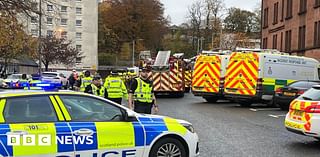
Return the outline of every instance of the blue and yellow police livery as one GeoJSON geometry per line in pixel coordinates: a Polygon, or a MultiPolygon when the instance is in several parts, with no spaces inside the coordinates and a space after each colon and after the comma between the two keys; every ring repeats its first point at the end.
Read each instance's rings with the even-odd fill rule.
{"type": "Polygon", "coordinates": [[[83,93],[62,91],[22,91],[4,92],[0,92],[0,156],[29,156],[84,157],[169,157],[191,157],[198,156],[199,152],[198,145],[198,137],[191,124],[185,121],[162,116],[146,115],[138,114],[124,107],[103,98],[83,93]]]}

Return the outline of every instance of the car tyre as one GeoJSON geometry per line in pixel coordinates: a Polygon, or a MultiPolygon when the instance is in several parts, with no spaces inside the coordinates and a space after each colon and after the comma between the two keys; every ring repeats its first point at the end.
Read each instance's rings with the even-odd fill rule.
{"type": "Polygon", "coordinates": [[[285,111],[289,110],[289,105],[279,104],[278,104],[281,110],[285,111]]]}
{"type": "Polygon", "coordinates": [[[209,103],[214,103],[218,101],[218,98],[212,97],[204,97],[205,100],[209,103]]]}
{"type": "Polygon", "coordinates": [[[149,156],[150,157],[171,156],[169,157],[187,157],[187,152],[185,148],[182,143],[178,140],[174,138],[164,138],[154,144],[154,145],[151,149],[149,156]]]}
{"type": "Polygon", "coordinates": [[[237,102],[239,103],[241,107],[251,107],[252,103],[251,101],[241,101],[237,102]]]}

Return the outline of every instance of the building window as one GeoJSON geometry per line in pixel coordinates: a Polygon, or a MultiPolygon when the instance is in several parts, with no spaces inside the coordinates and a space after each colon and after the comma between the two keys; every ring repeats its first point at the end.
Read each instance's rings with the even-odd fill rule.
{"type": "Polygon", "coordinates": [[[291,50],[291,43],[292,37],[291,39],[292,35],[292,31],[290,30],[289,30],[285,32],[285,50],[286,52],[290,52],[291,50]]]}
{"type": "Polygon", "coordinates": [[[281,32],[280,46],[280,51],[283,51],[283,32],[281,32]]]}
{"type": "Polygon", "coordinates": [[[61,6],[61,12],[66,13],[67,11],[67,6],[61,6]]]}
{"type": "Polygon", "coordinates": [[[273,49],[277,49],[277,34],[275,35],[273,35],[273,49]]]}
{"type": "Polygon", "coordinates": [[[53,5],[47,4],[47,11],[51,12],[52,10],[53,12],[53,5]]]}
{"type": "Polygon", "coordinates": [[[300,8],[299,6],[300,10],[299,8],[299,14],[303,14],[307,12],[307,0],[300,0],[300,8]]]}
{"type": "Polygon", "coordinates": [[[80,53],[82,50],[82,45],[76,45],[76,51],[77,49],[80,53]]]}
{"type": "Polygon", "coordinates": [[[274,4],[274,11],[273,24],[277,24],[278,22],[278,18],[279,14],[278,16],[279,12],[279,2],[278,2],[274,4]]]}
{"type": "Polygon", "coordinates": [[[320,21],[316,22],[315,21],[314,30],[314,47],[320,47],[320,21]]]}
{"type": "Polygon", "coordinates": [[[263,38],[263,42],[262,45],[263,43],[262,47],[265,49],[269,48],[268,47],[267,45],[268,43],[268,38],[263,38]]]}
{"type": "Polygon", "coordinates": [[[264,9],[263,20],[263,26],[264,28],[268,27],[268,8],[266,8],[264,9]]]}
{"type": "Polygon", "coordinates": [[[47,30],[47,36],[53,36],[53,30],[47,30]]]}
{"type": "Polygon", "coordinates": [[[67,19],[61,19],[61,25],[66,26],[67,24],[67,19]]]}
{"type": "Polygon", "coordinates": [[[281,17],[280,21],[283,21],[284,17],[284,0],[282,0],[282,6],[281,10],[282,8],[281,13],[281,17]]]}
{"type": "Polygon", "coordinates": [[[76,20],[76,26],[82,26],[82,20],[76,20]]]}
{"type": "Polygon", "coordinates": [[[31,23],[34,23],[32,24],[37,23],[37,17],[33,16],[31,18],[31,23]]]}
{"type": "Polygon", "coordinates": [[[76,63],[81,63],[82,59],[81,57],[77,57],[76,59],[76,63]]]}
{"type": "Polygon", "coordinates": [[[67,38],[67,33],[68,32],[65,31],[61,32],[61,38],[67,38]]]}
{"type": "Polygon", "coordinates": [[[32,2],[31,5],[31,9],[35,11],[39,10],[38,9],[38,3],[36,2],[32,2]]]}
{"type": "Polygon", "coordinates": [[[287,8],[286,15],[286,19],[288,19],[292,18],[292,11],[293,5],[292,0],[287,0],[287,8]]]}
{"type": "Polygon", "coordinates": [[[53,23],[53,18],[51,17],[47,17],[47,23],[48,25],[52,25],[53,23]]]}
{"type": "Polygon", "coordinates": [[[81,40],[82,38],[82,33],[80,32],[76,32],[76,39],[81,40]]]}
{"type": "Polygon", "coordinates": [[[81,2],[83,0],[76,0],[76,2],[81,2]]]}
{"type": "Polygon", "coordinates": [[[315,8],[320,7],[320,0],[315,0],[315,5],[314,6],[315,8]]]}
{"type": "Polygon", "coordinates": [[[38,34],[38,30],[36,29],[31,29],[31,35],[33,36],[37,36],[38,34]]]}
{"type": "Polygon", "coordinates": [[[76,14],[82,14],[82,8],[78,7],[76,9],[76,14]]]}
{"type": "Polygon", "coordinates": [[[298,49],[301,50],[305,49],[305,44],[306,30],[306,26],[305,25],[300,27],[299,28],[298,43],[298,49]]]}

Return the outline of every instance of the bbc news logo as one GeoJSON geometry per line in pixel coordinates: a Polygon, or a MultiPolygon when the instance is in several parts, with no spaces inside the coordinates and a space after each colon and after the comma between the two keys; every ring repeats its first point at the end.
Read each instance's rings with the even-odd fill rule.
{"type": "Polygon", "coordinates": [[[71,136],[73,135],[67,136],[53,136],[49,135],[45,134],[39,135],[16,135],[12,134],[14,135],[7,135],[7,145],[10,146],[51,146],[55,141],[55,144],[69,145],[78,144],[83,144],[90,145],[94,143],[94,139],[93,136],[71,136]],[[53,137],[55,138],[53,140],[52,136],[53,137]]]}

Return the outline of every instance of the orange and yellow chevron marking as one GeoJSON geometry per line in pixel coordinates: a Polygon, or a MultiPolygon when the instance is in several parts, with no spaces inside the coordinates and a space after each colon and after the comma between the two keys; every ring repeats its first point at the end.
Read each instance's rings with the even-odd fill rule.
{"type": "Polygon", "coordinates": [[[306,108],[310,106],[317,105],[318,103],[319,102],[303,101],[295,100],[291,102],[289,112],[290,118],[304,123],[303,126],[304,131],[309,132],[310,132],[312,126],[310,121],[312,117],[312,114],[310,113],[303,112],[306,108]],[[299,113],[299,111],[302,112],[302,115],[294,114],[298,111],[299,113]]]}
{"type": "Polygon", "coordinates": [[[231,54],[230,61],[228,65],[226,74],[224,87],[226,88],[225,92],[229,94],[248,95],[252,96],[256,94],[256,88],[258,77],[259,69],[258,71],[259,61],[259,57],[257,53],[247,53],[235,52],[231,54]]]}
{"type": "Polygon", "coordinates": [[[219,91],[219,86],[221,74],[220,70],[221,68],[221,60],[219,56],[204,56],[200,55],[197,59],[196,64],[195,62],[194,70],[192,76],[192,89],[193,91],[204,92],[218,93],[219,91]]]}
{"type": "Polygon", "coordinates": [[[184,73],[182,68],[178,66],[178,64],[179,63],[175,62],[173,68],[168,71],[162,72],[153,72],[152,77],[153,82],[154,86],[154,90],[155,92],[160,91],[170,92],[174,91],[181,92],[179,91],[184,91],[184,73]]]}
{"type": "Polygon", "coordinates": [[[191,87],[192,79],[192,71],[190,70],[186,70],[185,73],[185,87],[191,87]]]}

